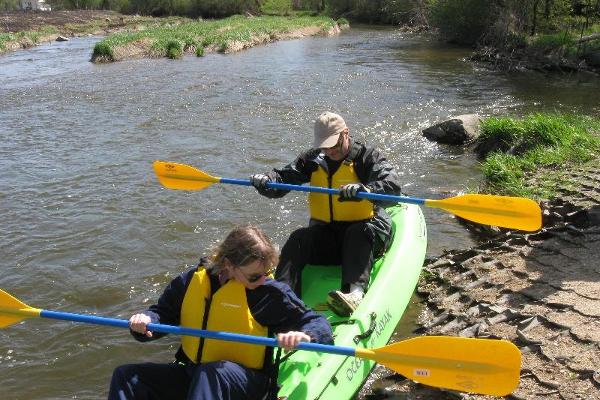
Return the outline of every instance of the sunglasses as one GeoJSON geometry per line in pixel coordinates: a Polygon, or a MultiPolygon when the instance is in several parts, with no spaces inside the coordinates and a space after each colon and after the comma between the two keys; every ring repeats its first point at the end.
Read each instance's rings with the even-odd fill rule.
{"type": "Polygon", "coordinates": [[[274,268],[271,268],[262,273],[254,274],[247,276],[239,267],[237,268],[244,277],[249,283],[255,283],[261,279],[261,278],[266,277],[272,276],[274,272],[274,268]]]}

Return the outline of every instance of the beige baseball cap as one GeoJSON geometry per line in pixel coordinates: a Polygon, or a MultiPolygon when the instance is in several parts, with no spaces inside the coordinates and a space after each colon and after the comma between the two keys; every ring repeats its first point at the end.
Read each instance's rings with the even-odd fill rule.
{"type": "Polygon", "coordinates": [[[324,112],[316,119],[314,126],[314,137],[313,148],[329,148],[336,145],[340,134],[343,131],[347,128],[345,121],[340,115],[330,112],[324,112]]]}

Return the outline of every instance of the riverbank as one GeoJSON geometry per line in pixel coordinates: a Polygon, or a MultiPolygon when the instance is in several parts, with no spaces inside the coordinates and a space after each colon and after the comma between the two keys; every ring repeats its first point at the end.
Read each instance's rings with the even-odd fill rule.
{"type": "MultiPolygon", "coordinates": [[[[524,39],[516,48],[508,46],[504,48],[491,45],[463,45],[473,52],[465,59],[490,70],[514,73],[529,71],[534,71],[546,74],[550,73],[561,74],[584,73],[600,76],[600,32],[594,32],[588,35],[579,38],[570,36],[568,40],[559,41],[546,39],[548,35],[540,37],[528,44],[524,39]]],[[[419,25],[405,24],[398,27],[399,31],[415,34],[427,34],[444,40],[441,34],[434,28],[428,25],[419,25]]]]}
{"type": "MultiPolygon", "coordinates": [[[[423,301],[424,310],[419,317],[419,328],[413,333],[421,335],[445,335],[509,340],[520,348],[522,357],[521,385],[507,398],[529,400],[542,398],[553,399],[597,399],[600,389],[600,230],[600,160],[595,166],[565,171],[577,178],[584,189],[574,194],[568,186],[560,188],[566,194],[544,205],[544,230],[531,234],[509,232],[497,235],[481,245],[467,249],[449,251],[441,256],[428,260],[417,290],[423,301]]],[[[363,389],[363,400],[387,398],[419,399],[432,398],[443,400],[470,399],[491,399],[489,396],[468,395],[425,387],[379,367],[375,374],[380,377],[370,388],[363,389]]]]}
{"type": "Polygon", "coordinates": [[[345,20],[337,22],[327,17],[298,16],[293,17],[262,16],[258,17],[250,16],[237,16],[216,20],[202,20],[174,25],[166,25],[133,33],[129,32],[111,35],[95,45],[92,57],[92,62],[111,62],[134,58],[154,58],[158,57],[179,58],[185,53],[201,56],[208,52],[232,53],[258,45],[285,39],[291,39],[322,34],[331,35],[339,33],[341,29],[348,26],[345,20]]]}
{"type": "Polygon", "coordinates": [[[426,309],[421,316],[419,333],[507,339],[519,346],[523,354],[521,382],[511,398],[524,399],[548,398],[555,399],[595,399],[600,391],[600,236],[600,173],[596,167],[582,171],[572,170],[573,175],[578,175],[583,187],[591,187],[595,189],[577,196],[555,200],[545,205],[545,227],[541,232],[532,234],[506,233],[492,239],[480,246],[464,250],[453,250],[429,262],[418,290],[425,299],[426,309]]]}
{"type": "Polygon", "coordinates": [[[69,11],[36,12],[32,11],[27,12],[23,11],[0,12],[0,53],[31,47],[45,42],[54,41],[60,36],[68,38],[92,35],[108,35],[118,32],[134,32],[161,26],[167,24],[172,25],[192,21],[186,18],[177,17],[159,18],[125,15],[113,11],[93,10],[73,10],[69,11]]]}
{"type": "Polygon", "coordinates": [[[543,12],[540,2],[478,2],[457,0],[433,2],[424,7],[427,12],[429,25],[438,32],[438,36],[445,41],[472,46],[475,50],[474,54],[469,58],[473,61],[483,61],[486,65],[498,70],[511,71],[533,70],[546,73],[550,72],[567,73],[588,71],[596,74],[600,72],[600,25],[598,21],[600,2],[593,5],[581,2],[572,2],[570,6],[563,2],[544,2],[543,12]]]}
{"type": "Polygon", "coordinates": [[[518,49],[508,48],[504,49],[491,46],[479,46],[468,59],[471,61],[481,63],[490,67],[495,70],[510,72],[533,71],[544,73],[551,73],[566,74],[578,72],[588,73],[600,75],[600,51],[596,47],[585,50],[572,49],[567,50],[560,47],[549,49],[544,51],[534,47],[527,47],[518,49]]]}
{"type": "MultiPolygon", "coordinates": [[[[425,309],[420,317],[420,327],[415,333],[422,335],[446,335],[470,337],[507,339],[517,345],[522,351],[521,385],[507,398],[520,399],[596,399],[600,390],[600,269],[598,262],[600,256],[600,211],[597,207],[593,210],[578,207],[571,203],[554,202],[546,208],[551,214],[558,213],[565,220],[534,234],[511,233],[497,237],[480,246],[463,250],[454,250],[428,262],[418,289],[419,294],[424,297],[425,309]],[[569,221],[568,213],[594,215],[583,221],[569,221]]],[[[489,396],[466,395],[423,387],[399,376],[388,374],[373,390],[373,395],[365,399],[386,398],[485,399],[489,396]]],[[[598,185],[600,178],[596,172],[592,180],[598,185]]],[[[600,195],[593,199],[600,205],[600,195]]]]}
{"type": "MultiPolygon", "coordinates": [[[[446,251],[440,256],[427,261],[417,291],[423,299],[423,308],[415,334],[505,339],[517,344],[522,353],[521,385],[507,398],[520,399],[597,399],[600,391],[600,261],[600,153],[584,139],[581,144],[562,139],[560,143],[568,147],[587,144],[590,151],[584,160],[559,163],[553,167],[532,168],[522,175],[524,184],[516,185],[510,179],[496,182],[503,192],[516,188],[536,187],[543,183],[552,182],[552,190],[533,190],[528,193],[549,193],[553,199],[543,202],[543,229],[535,233],[507,231],[492,233],[467,225],[480,235],[488,235],[481,245],[466,249],[446,251]]],[[[489,396],[467,395],[424,387],[380,368],[377,374],[384,377],[374,383],[365,399],[394,398],[485,399],[489,396]]],[[[555,121],[564,117],[539,117],[521,120],[493,119],[487,127],[503,125],[507,134],[507,127],[522,128],[535,125],[549,127],[539,121],[555,121]]],[[[523,135],[513,135],[513,141],[504,141],[505,151],[518,148],[516,142],[523,144],[523,135]]],[[[593,120],[588,128],[591,135],[598,136],[597,120],[593,120]]],[[[560,129],[552,129],[560,138],[565,139],[560,129]]],[[[525,134],[533,130],[515,129],[525,134]]]]}
{"type": "Polygon", "coordinates": [[[586,24],[580,29],[567,29],[562,32],[555,32],[551,30],[533,35],[513,35],[495,45],[479,45],[470,59],[474,61],[482,61],[494,66],[494,68],[509,71],[533,70],[546,73],[551,72],[563,73],[584,72],[600,74],[600,24],[586,24]]]}
{"type": "Polygon", "coordinates": [[[597,165],[600,152],[600,118],[582,115],[542,114],[535,114],[519,119],[507,117],[491,117],[482,122],[480,135],[476,140],[473,150],[482,161],[482,171],[486,182],[481,189],[485,192],[503,195],[534,198],[539,200],[561,198],[561,188],[569,187],[570,191],[578,191],[579,181],[569,176],[568,171],[577,168],[597,165]]]}
{"type": "Polygon", "coordinates": [[[108,36],[93,47],[92,62],[111,62],[134,58],[152,58],[161,57],[178,58],[186,53],[200,56],[210,52],[219,52],[228,53],[275,41],[317,35],[333,35],[348,27],[348,22],[343,19],[336,21],[327,17],[298,16],[290,17],[262,16],[237,16],[216,20],[192,20],[188,18],[176,17],[159,18],[124,15],[111,11],[78,10],[80,11],[38,12],[0,12],[0,19],[3,31],[0,31],[0,53],[31,47],[44,42],[53,41],[59,37],[67,38],[89,35],[99,35],[108,36]]]}

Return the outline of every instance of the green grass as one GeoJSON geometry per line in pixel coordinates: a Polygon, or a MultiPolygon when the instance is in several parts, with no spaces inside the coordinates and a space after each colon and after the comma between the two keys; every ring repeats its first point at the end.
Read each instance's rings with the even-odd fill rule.
{"type": "Polygon", "coordinates": [[[0,33],[0,52],[5,51],[7,48],[9,43],[19,42],[23,40],[28,40],[35,44],[39,43],[42,38],[51,35],[58,34],[59,32],[57,28],[52,26],[45,26],[40,29],[35,31],[25,31],[14,33],[0,33]]]}
{"type": "Polygon", "coordinates": [[[592,51],[600,48],[600,41],[596,40],[590,41],[583,44],[578,44],[577,41],[581,36],[585,36],[600,32],[600,25],[596,24],[582,32],[579,30],[563,31],[558,33],[544,34],[537,35],[528,42],[531,50],[545,54],[556,53],[567,57],[576,59],[580,55],[582,48],[592,51]]]}
{"type": "Polygon", "coordinates": [[[0,52],[2,52],[6,50],[7,46],[7,44],[10,40],[13,35],[6,33],[0,33],[0,52]]]}
{"type": "Polygon", "coordinates": [[[193,46],[198,47],[216,46],[219,51],[226,51],[229,45],[235,41],[242,42],[250,41],[253,37],[283,33],[304,27],[317,26],[327,29],[334,26],[335,21],[327,17],[313,17],[309,16],[291,17],[267,16],[248,18],[241,16],[235,16],[224,19],[195,21],[178,25],[167,25],[133,33],[119,33],[111,35],[96,44],[93,53],[93,57],[104,56],[112,60],[115,48],[129,44],[137,41],[148,40],[152,43],[151,47],[152,53],[158,56],[170,56],[173,42],[179,42],[184,50],[193,46]]]}
{"type": "MultiPolygon", "coordinates": [[[[68,24],[59,27],[55,26],[43,26],[33,31],[25,31],[13,33],[0,33],[0,53],[6,51],[10,44],[25,42],[29,41],[34,44],[38,44],[42,38],[54,35],[63,35],[68,36],[99,32],[109,29],[117,28],[124,31],[135,32],[139,30],[151,29],[163,27],[169,27],[180,24],[192,22],[192,19],[181,17],[168,17],[162,18],[121,16],[123,17],[111,21],[101,18],[82,23],[76,23],[68,24]]],[[[103,54],[112,54],[111,50],[100,45],[100,50],[106,52],[103,54]]]]}
{"type": "Polygon", "coordinates": [[[167,57],[172,59],[176,59],[181,58],[181,57],[183,53],[183,49],[182,44],[178,41],[176,41],[172,40],[167,43],[167,57]]]}
{"type": "Polygon", "coordinates": [[[536,198],[551,198],[555,196],[560,179],[560,171],[568,166],[597,162],[600,158],[600,118],[577,115],[565,115],[535,114],[522,119],[502,118],[489,118],[483,122],[480,141],[498,141],[500,150],[488,155],[482,165],[482,170],[486,180],[486,191],[508,195],[536,198]],[[536,184],[532,185],[532,175],[536,184]],[[544,172],[536,175],[539,170],[544,172]]]}
{"type": "Polygon", "coordinates": [[[555,34],[547,34],[536,36],[533,40],[531,45],[535,48],[544,51],[553,50],[551,49],[567,48],[573,46],[575,42],[575,38],[571,35],[566,33],[557,33],[555,34]]]}
{"type": "Polygon", "coordinates": [[[102,54],[110,59],[113,59],[114,57],[113,53],[113,49],[105,43],[100,42],[95,45],[94,49],[94,53],[102,54]]]}

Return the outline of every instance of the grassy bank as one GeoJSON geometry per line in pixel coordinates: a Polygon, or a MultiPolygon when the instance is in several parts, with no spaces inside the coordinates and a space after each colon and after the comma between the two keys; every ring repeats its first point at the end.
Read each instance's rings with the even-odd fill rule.
{"type": "Polygon", "coordinates": [[[545,33],[527,37],[522,37],[522,43],[505,48],[505,58],[510,61],[512,56],[526,61],[527,68],[545,71],[557,70],[564,72],[585,69],[592,69],[599,66],[597,61],[591,61],[592,54],[600,51],[600,37],[597,36],[600,31],[600,24],[595,24],[583,30],[567,30],[557,33],[545,33]],[[582,60],[586,60],[587,64],[582,65],[582,60]]]}
{"type": "Polygon", "coordinates": [[[600,66],[597,54],[600,50],[600,24],[596,24],[590,28],[580,31],[566,31],[558,33],[538,34],[534,36],[514,35],[503,43],[490,46],[479,46],[470,58],[475,61],[481,61],[493,64],[497,68],[510,71],[528,69],[546,72],[568,72],[584,70],[595,72],[600,71],[600,66]]]}
{"type": "Polygon", "coordinates": [[[13,49],[30,47],[39,43],[49,36],[55,36],[59,34],[59,30],[53,26],[46,26],[33,31],[26,31],[15,33],[0,33],[0,53],[13,49]]]}
{"type": "Polygon", "coordinates": [[[504,118],[489,118],[483,122],[478,148],[489,151],[481,167],[487,182],[485,191],[502,194],[543,199],[555,198],[559,187],[571,186],[576,189],[577,182],[568,171],[581,166],[597,165],[600,169],[600,118],[576,115],[535,114],[522,119],[504,118]]]}
{"type": "Polygon", "coordinates": [[[54,41],[57,36],[74,37],[91,34],[98,35],[105,35],[117,32],[132,32],[190,22],[188,18],[177,17],[159,18],[124,15],[113,11],[91,10],[74,10],[70,11],[60,11],[29,13],[20,11],[0,13],[0,19],[3,23],[4,32],[0,32],[0,53],[12,50],[31,47],[47,41],[54,41]]]}
{"type": "Polygon", "coordinates": [[[134,57],[162,57],[179,58],[184,52],[193,53],[201,57],[205,51],[215,51],[224,52],[235,51],[261,43],[265,43],[282,38],[312,35],[322,32],[328,32],[336,27],[337,23],[332,18],[307,16],[293,17],[282,17],[272,16],[252,17],[235,16],[224,19],[218,20],[202,20],[178,25],[161,27],[137,32],[119,33],[110,36],[96,44],[93,52],[92,61],[109,62],[134,57]]]}

